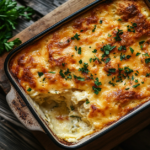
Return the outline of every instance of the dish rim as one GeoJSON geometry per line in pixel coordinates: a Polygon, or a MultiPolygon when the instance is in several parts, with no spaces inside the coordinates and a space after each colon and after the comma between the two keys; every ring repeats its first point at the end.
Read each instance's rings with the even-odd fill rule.
{"type": "MultiPolygon", "coordinates": [[[[33,115],[34,117],[52,141],[57,145],[62,148],[69,149],[76,149],[84,146],[87,144],[88,144],[93,141],[119,126],[120,125],[130,119],[144,110],[149,107],[150,107],[150,101],[146,102],[139,107],[134,110],[132,111],[134,112],[129,113],[122,118],[117,121],[111,125],[103,131],[92,137],[90,137],[84,142],[80,144],[80,141],[77,143],[73,145],[66,145],[62,142],[58,140],[56,135],[53,136],[44,124],[38,115],[32,107],[27,99],[17,84],[15,80],[11,77],[11,73],[9,71],[9,67],[8,67],[10,60],[16,53],[32,43],[38,40],[50,32],[51,32],[56,29],[60,27],[59,26],[63,24],[63,25],[79,15],[87,11],[98,4],[108,0],[97,0],[79,10],[72,14],[55,24],[30,39],[13,50],[9,53],[5,60],[4,65],[4,70],[9,80],[15,89],[21,97],[33,115]],[[56,136],[56,138],[53,137],[56,136]]],[[[28,95],[27,93],[26,95],[28,95]]]]}

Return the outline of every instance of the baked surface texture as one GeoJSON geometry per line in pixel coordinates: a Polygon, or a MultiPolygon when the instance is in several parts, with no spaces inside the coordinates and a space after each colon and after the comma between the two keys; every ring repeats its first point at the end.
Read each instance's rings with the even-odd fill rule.
{"type": "Polygon", "coordinates": [[[42,111],[44,115],[44,118],[48,123],[51,129],[57,137],[68,142],[76,142],[80,139],[95,132],[99,131],[115,122],[141,105],[150,100],[150,16],[150,12],[143,0],[126,0],[122,1],[118,0],[114,0],[110,2],[100,4],[79,17],[61,27],[52,33],[50,33],[41,39],[16,54],[12,59],[9,66],[11,73],[25,91],[32,99],[35,103],[36,109],[42,111]]]}

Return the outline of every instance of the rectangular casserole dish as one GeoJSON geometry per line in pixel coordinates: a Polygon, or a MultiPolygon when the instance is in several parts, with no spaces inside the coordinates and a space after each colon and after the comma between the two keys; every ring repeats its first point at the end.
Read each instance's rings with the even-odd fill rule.
{"type": "Polygon", "coordinates": [[[80,140],[76,143],[72,143],[66,142],[57,138],[53,133],[47,124],[42,118],[42,114],[40,117],[33,105],[32,102],[31,98],[29,97],[15,80],[13,76],[11,74],[9,68],[9,64],[12,57],[17,53],[29,45],[43,37],[50,32],[58,28],[62,25],[71,20],[82,13],[101,3],[102,1],[95,1],[95,2],[86,7],[81,10],[70,16],[53,26],[43,32],[25,43],[20,46],[11,52],[6,59],[5,64],[5,71],[7,76],[11,82],[11,83],[16,90],[24,101],[30,110],[33,115],[36,119],[45,132],[46,133],[48,134],[50,138],[54,141],[60,146],[66,149],[71,149],[78,148],[103,135],[119,125],[128,119],[132,117],[136,114],[148,107],[149,107],[149,101],[144,103],[143,105],[131,112],[122,118],[118,121],[112,124],[98,132],[95,133],[90,136],[87,136],[80,140]]]}

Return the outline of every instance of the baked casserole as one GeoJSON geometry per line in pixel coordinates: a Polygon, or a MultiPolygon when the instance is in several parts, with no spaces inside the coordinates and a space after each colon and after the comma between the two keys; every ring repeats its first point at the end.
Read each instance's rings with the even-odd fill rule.
{"type": "Polygon", "coordinates": [[[68,23],[22,50],[12,58],[9,66],[11,73],[26,93],[30,96],[34,103],[35,109],[44,113],[43,118],[48,124],[50,128],[57,137],[68,142],[76,142],[86,136],[97,132],[117,121],[141,105],[150,100],[150,16],[150,12],[143,0],[112,0],[101,4],[88,11],[81,16],[68,23]]]}

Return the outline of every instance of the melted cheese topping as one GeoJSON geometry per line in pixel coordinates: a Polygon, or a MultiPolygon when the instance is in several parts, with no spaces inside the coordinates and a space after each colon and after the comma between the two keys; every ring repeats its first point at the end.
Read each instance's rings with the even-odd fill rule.
{"type": "Polygon", "coordinates": [[[123,1],[115,0],[112,2],[100,4],[93,9],[87,12],[70,23],[64,25],[59,29],[54,32],[47,35],[30,46],[29,46],[14,56],[10,63],[10,70],[12,74],[23,88],[36,103],[45,115],[44,119],[47,121],[51,129],[59,138],[69,142],[76,142],[80,139],[95,132],[100,130],[116,121],[144,103],[149,100],[150,96],[150,25],[150,12],[144,1],[127,0],[123,1]]]}

